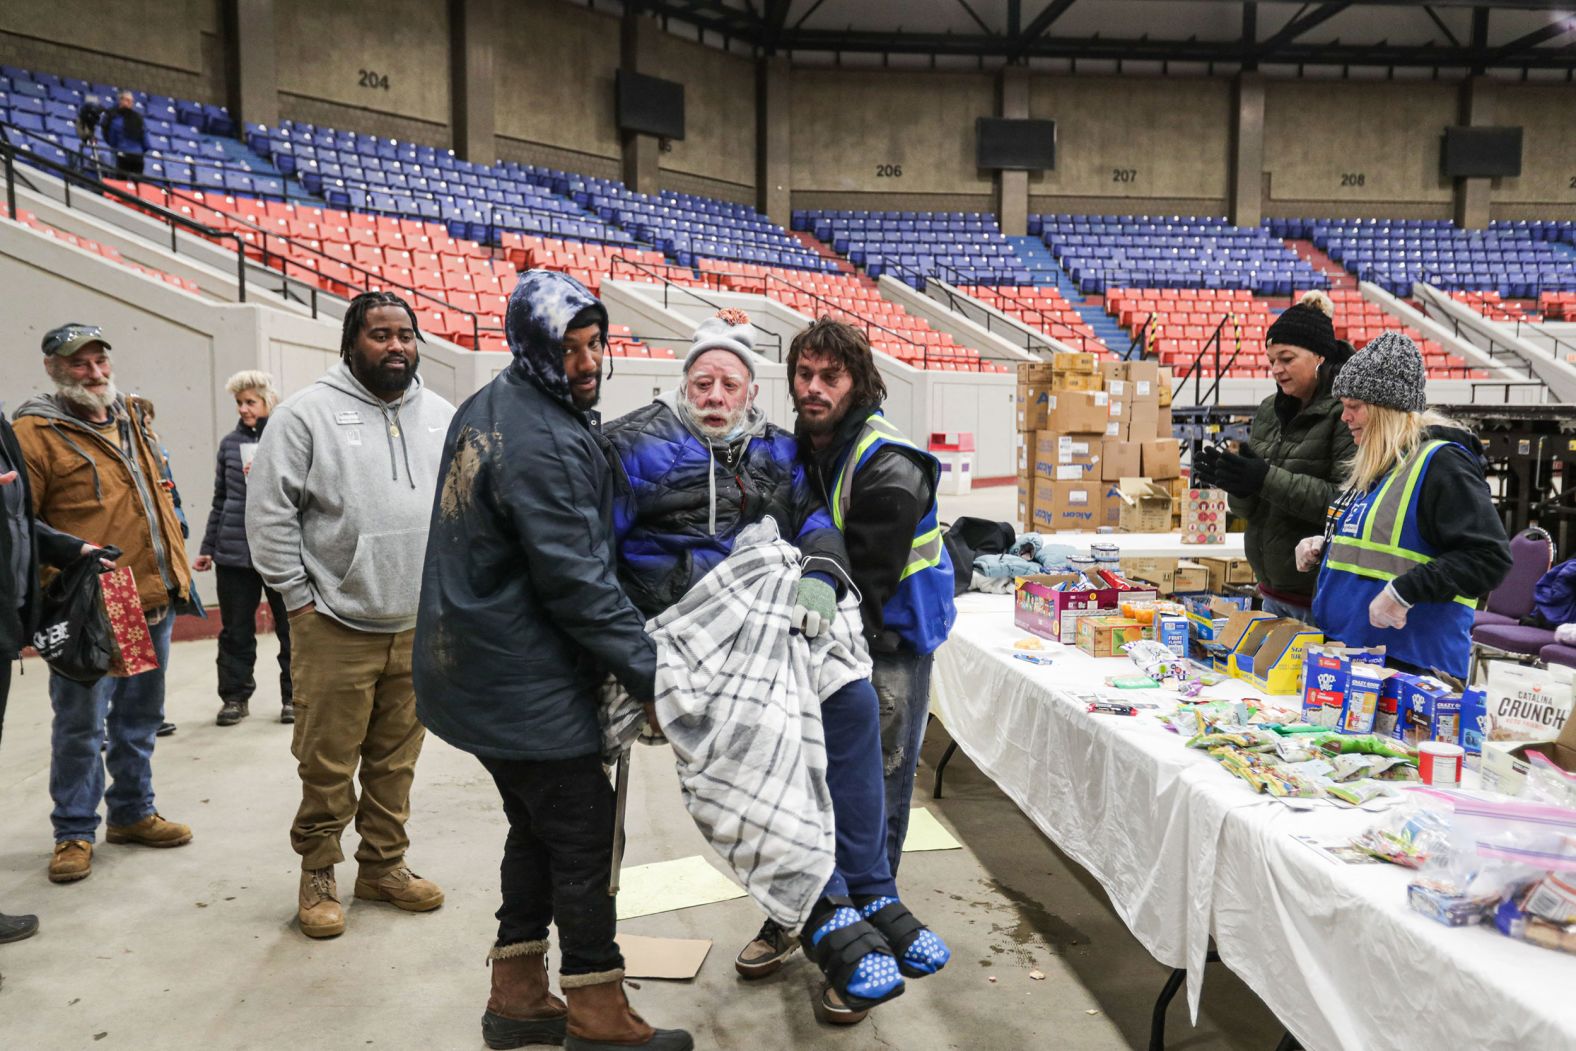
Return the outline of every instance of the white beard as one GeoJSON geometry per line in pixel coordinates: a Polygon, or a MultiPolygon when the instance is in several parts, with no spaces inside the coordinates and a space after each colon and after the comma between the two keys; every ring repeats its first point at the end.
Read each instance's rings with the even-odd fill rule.
{"type": "Polygon", "coordinates": [[[709,439],[718,440],[725,438],[734,433],[745,419],[750,410],[750,404],[747,403],[735,412],[731,413],[723,424],[714,426],[707,424],[701,420],[695,407],[687,399],[680,402],[690,424],[703,435],[709,439]]]}
{"type": "Polygon", "coordinates": [[[67,380],[56,380],[56,386],[60,397],[78,407],[87,410],[95,415],[111,410],[120,394],[112,380],[108,381],[102,392],[93,392],[78,382],[67,380]]]}

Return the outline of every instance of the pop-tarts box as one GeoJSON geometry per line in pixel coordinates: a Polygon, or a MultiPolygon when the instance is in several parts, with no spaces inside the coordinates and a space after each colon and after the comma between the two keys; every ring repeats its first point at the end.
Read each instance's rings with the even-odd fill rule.
{"type": "MultiPolygon", "coordinates": [[[[1381,674],[1384,655],[1384,647],[1362,648],[1347,647],[1337,643],[1308,645],[1302,672],[1302,718],[1304,722],[1350,733],[1380,732],[1375,724],[1383,704],[1381,699],[1388,674],[1381,674]],[[1354,689],[1366,696],[1348,699],[1354,689]]],[[[1387,726],[1394,727],[1393,715],[1387,726]]],[[[1392,704],[1389,709],[1392,714],[1396,707],[1392,704]]]]}
{"type": "Polygon", "coordinates": [[[1446,684],[1429,676],[1396,675],[1404,680],[1398,687],[1398,718],[1394,736],[1413,748],[1425,740],[1455,744],[1461,740],[1462,698],[1446,684]]]}
{"type": "Polygon", "coordinates": [[[1486,691],[1482,689],[1466,689],[1461,696],[1460,731],[1460,744],[1468,754],[1481,754],[1487,719],[1487,698],[1486,691]]]}

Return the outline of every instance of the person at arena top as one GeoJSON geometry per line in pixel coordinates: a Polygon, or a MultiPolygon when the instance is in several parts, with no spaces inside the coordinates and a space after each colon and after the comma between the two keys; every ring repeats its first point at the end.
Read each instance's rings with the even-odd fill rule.
{"type": "Polygon", "coordinates": [[[300,931],[312,938],[335,937],[346,927],[333,867],[343,859],[339,836],[353,818],[360,834],[354,896],[416,913],[440,907],[445,896],[436,884],[415,874],[406,863],[410,794],[425,732],[416,716],[411,657],[428,523],[443,439],[454,408],[419,380],[418,322],[408,303],[391,292],[365,292],[353,298],[342,322],[341,360],[316,382],[282,402],[272,413],[247,477],[246,535],[254,565],[265,584],[279,593],[288,612],[295,721],[291,740],[303,792],[289,838],[302,863],[297,908],[300,931]],[[354,791],[358,765],[361,796],[354,791]]]}
{"type": "Polygon", "coordinates": [[[281,723],[294,722],[290,668],[290,639],[287,612],[281,594],[266,585],[253,565],[246,535],[246,483],[259,441],[279,396],[268,373],[247,369],[230,376],[225,388],[235,399],[239,419],[236,428],[221,440],[216,459],[214,492],[209,518],[194,569],[199,572],[214,571],[223,628],[218,639],[217,672],[221,708],[216,720],[218,726],[233,726],[249,715],[249,701],[255,690],[256,618],[259,601],[266,597],[273,619],[279,644],[281,723]]]}
{"type": "Polygon", "coordinates": [[[1499,584],[1511,567],[1509,542],[1485,480],[1482,448],[1475,435],[1428,409],[1425,398],[1426,372],[1419,347],[1403,334],[1387,330],[1347,361],[1333,387],[1357,449],[1344,490],[1328,508],[1324,533],[1301,540],[1296,553],[1299,570],[1319,569],[1312,618],[1326,636],[1356,646],[1384,645],[1387,665],[1418,674],[1440,672],[1464,681],[1468,667],[1475,602],[1499,584]]]}
{"type": "Polygon", "coordinates": [[[1341,421],[1342,407],[1331,391],[1337,375],[1354,349],[1334,336],[1333,303],[1324,292],[1310,291],[1275,320],[1266,333],[1265,352],[1277,390],[1258,405],[1248,440],[1235,452],[1214,446],[1203,447],[1193,465],[1193,484],[1224,489],[1230,496],[1230,511],[1246,520],[1245,553],[1254,572],[1265,611],[1309,622],[1316,573],[1297,570],[1294,551],[1299,540],[1322,527],[1324,512],[1337,493],[1354,450],[1350,431],[1341,421]]]}
{"type": "Polygon", "coordinates": [[[610,894],[616,797],[603,768],[598,709],[602,685],[610,673],[652,714],[656,653],[641,616],[618,582],[612,542],[613,471],[596,412],[608,326],[607,311],[578,281],[554,270],[523,273],[508,303],[505,327],[514,362],[459,407],[445,443],[422,580],[414,665],[418,713],[432,733],[477,758],[495,781],[509,825],[501,869],[497,935],[488,953],[492,985],[481,1027],[489,1048],[549,1043],[586,1051],[639,1047],[660,1051],[687,1051],[694,1043],[683,1030],[653,1029],[630,1007],[624,991],[624,961],[616,940],[616,898],[610,894]],[[568,1003],[551,993],[547,964],[549,925],[556,925],[561,947],[560,984],[568,1003]]]}
{"type": "MultiPolygon", "coordinates": [[[[724,310],[695,329],[678,388],[609,425],[607,432],[628,490],[615,506],[615,529],[621,579],[643,613],[653,617],[673,604],[730,554],[741,529],[770,515],[803,559],[791,625],[811,638],[832,625],[839,592],[852,582],[841,534],[799,460],[794,436],[768,422],[759,406],[752,323],[742,311],[724,310]]],[[[948,949],[900,902],[889,862],[876,694],[869,680],[859,679],[835,691],[820,707],[827,752],[827,780],[836,823],[836,868],[802,933],[785,931],[769,919],[735,961],[740,975],[755,979],[775,972],[800,943],[829,979],[820,1007],[831,1022],[858,1022],[869,1008],[901,994],[903,979],[934,973],[948,961],[948,949]]]]}
{"type": "Polygon", "coordinates": [[[99,326],[71,323],[52,330],[43,339],[44,363],[56,392],[29,399],[17,409],[14,431],[26,465],[35,515],[53,528],[120,549],[119,565],[132,569],[158,667],[129,677],[105,677],[88,686],[51,670],[49,688],[54,713],[50,778],[55,846],[48,873],[52,882],[74,882],[90,876],[100,801],[107,803],[106,841],[175,848],[192,840],[190,827],[163,819],[156,807],[151,773],[155,736],[163,720],[171,633],[176,613],[197,611],[171,486],[164,483],[168,467],[147,400],[117,390],[110,344],[99,326]]]}

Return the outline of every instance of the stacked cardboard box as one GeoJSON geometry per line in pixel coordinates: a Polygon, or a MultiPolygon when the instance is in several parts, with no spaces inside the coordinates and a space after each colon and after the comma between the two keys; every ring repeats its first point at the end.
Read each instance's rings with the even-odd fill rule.
{"type": "Polygon", "coordinates": [[[1018,466],[1018,511],[1025,528],[1037,531],[1092,531],[1102,525],[1115,525],[1115,512],[1106,495],[1103,445],[1113,429],[1112,410],[1094,354],[1059,352],[1048,362],[1020,366],[1017,396],[1020,454],[1018,466]]]}

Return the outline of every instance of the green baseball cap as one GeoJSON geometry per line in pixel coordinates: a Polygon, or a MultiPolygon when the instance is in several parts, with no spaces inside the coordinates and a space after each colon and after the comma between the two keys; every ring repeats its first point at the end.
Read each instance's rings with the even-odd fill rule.
{"type": "Polygon", "coordinates": [[[95,342],[103,343],[105,350],[113,349],[99,326],[79,323],[69,323],[52,330],[46,334],[42,342],[42,350],[45,355],[70,356],[89,344],[95,342]]]}

